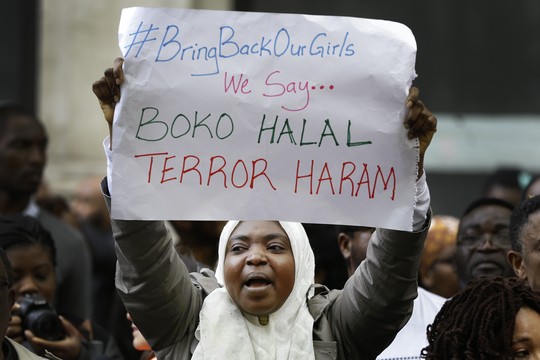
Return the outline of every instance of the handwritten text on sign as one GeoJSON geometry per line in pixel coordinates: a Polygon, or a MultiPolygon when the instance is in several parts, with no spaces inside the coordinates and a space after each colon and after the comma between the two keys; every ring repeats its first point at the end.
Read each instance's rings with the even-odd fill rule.
{"type": "Polygon", "coordinates": [[[123,9],[119,31],[120,48],[125,58],[124,69],[126,80],[116,112],[113,148],[113,217],[128,219],[271,219],[325,223],[360,224],[407,230],[411,228],[416,170],[417,143],[407,139],[402,123],[405,112],[404,102],[414,76],[415,42],[409,29],[398,23],[356,18],[152,8],[123,9]]]}

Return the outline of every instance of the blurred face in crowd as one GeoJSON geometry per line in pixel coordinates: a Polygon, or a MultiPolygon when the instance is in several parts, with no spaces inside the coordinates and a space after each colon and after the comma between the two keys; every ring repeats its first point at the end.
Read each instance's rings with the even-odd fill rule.
{"type": "Polygon", "coordinates": [[[56,280],[54,270],[54,265],[49,251],[43,244],[32,244],[30,245],[14,246],[6,250],[8,258],[12,265],[15,276],[13,287],[18,298],[22,297],[27,294],[41,294],[49,303],[53,302],[56,286],[56,280]]]}
{"type": "Polygon", "coordinates": [[[515,273],[518,277],[527,279],[530,286],[536,291],[540,291],[540,211],[537,211],[529,215],[528,220],[521,232],[522,250],[521,254],[513,251],[509,252],[508,258],[513,267],[515,273]]]}
{"type": "Polygon", "coordinates": [[[244,221],[239,223],[232,233],[227,243],[224,262],[224,281],[228,292],[235,304],[245,313],[258,316],[271,314],[280,308],[286,301],[294,286],[295,278],[295,262],[289,238],[278,222],[268,221],[244,221]]]}
{"type": "Polygon", "coordinates": [[[522,193],[521,194],[521,189],[517,188],[500,185],[494,185],[491,189],[484,194],[485,197],[496,198],[504,200],[514,205],[515,206],[520,202],[522,193]]]}
{"type": "Polygon", "coordinates": [[[11,310],[15,301],[15,297],[13,289],[9,288],[8,283],[8,278],[6,270],[3,261],[0,261],[0,336],[4,337],[7,328],[11,317],[11,310]]]}
{"type": "Polygon", "coordinates": [[[446,298],[450,298],[460,290],[455,261],[456,242],[459,223],[459,219],[449,215],[433,215],[424,245],[419,270],[419,285],[431,292],[446,298]]]}
{"type": "Polygon", "coordinates": [[[540,195],[540,177],[539,177],[531,183],[528,187],[526,194],[524,194],[525,198],[530,198],[537,195],[540,195]]]}
{"type": "Polygon", "coordinates": [[[456,264],[461,286],[464,286],[469,280],[485,276],[513,276],[513,271],[505,256],[510,249],[509,229],[509,225],[511,214],[511,210],[502,206],[488,204],[490,205],[483,205],[474,209],[461,219],[458,232],[456,255],[456,264]]]}
{"type": "Polygon", "coordinates": [[[456,269],[455,258],[456,246],[449,246],[440,252],[438,256],[427,270],[425,274],[421,274],[422,278],[422,283],[425,284],[426,289],[445,298],[449,298],[459,291],[459,282],[456,269]]]}
{"type": "Polygon", "coordinates": [[[44,167],[46,162],[46,155],[47,137],[44,129],[41,124],[31,117],[22,115],[12,115],[4,125],[0,135],[0,189],[11,192],[16,194],[29,195],[36,191],[41,181],[44,167]]]}
{"type": "Polygon", "coordinates": [[[540,359],[540,314],[532,309],[523,306],[518,312],[516,316],[515,325],[512,342],[512,350],[514,355],[514,359],[540,359]]]}
{"type": "Polygon", "coordinates": [[[355,270],[366,257],[367,248],[371,237],[376,228],[370,227],[356,227],[352,232],[342,232],[338,234],[338,244],[341,252],[347,264],[348,277],[353,275],[355,270]]]}
{"type": "Polygon", "coordinates": [[[132,321],[132,319],[129,313],[127,313],[126,317],[132,323],[131,328],[132,326],[132,333],[133,339],[132,344],[135,349],[140,351],[151,350],[150,346],[145,339],[136,326],[132,321]]]}
{"type": "Polygon", "coordinates": [[[82,222],[87,221],[96,225],[101,225],[102,222],[109,222],[109,213],[105,204],[101,191],[101,178],[97,177],[93,177],[84,180],[78,187],[71,203],[71,208],[78,220],[82,222]]]}

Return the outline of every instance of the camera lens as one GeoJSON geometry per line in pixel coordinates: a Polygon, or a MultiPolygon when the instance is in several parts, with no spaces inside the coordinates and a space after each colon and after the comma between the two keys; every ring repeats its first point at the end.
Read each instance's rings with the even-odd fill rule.
{"type": "Polygon", "coordinates": [[[26,319],[27,328],[33,332],[33,334],[43,339],[55,341],[64,339],[65,335],[63,326],[60,320],[57,315],[53,312],[47,309],[40,309],[29,313],[26,319]]]}
{"type": "Polygon", "coordinates": [[[32,331],[37,336],[41,338],[54,341],[64,339],[65,335],[63,325],[57,314],[52,306],[48,304],[45,298],[39,294],[34,293],[32,294],[27,294],[19,301],[19,316],[21,316],[23,328],[32,331]]]}

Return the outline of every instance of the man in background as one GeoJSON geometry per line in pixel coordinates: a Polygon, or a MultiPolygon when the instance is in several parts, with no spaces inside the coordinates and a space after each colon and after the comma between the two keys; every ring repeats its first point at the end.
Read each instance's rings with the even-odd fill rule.
{"type": "Polygon", "coordinates": [[[515,273],[519,278],[526,279],[531,287],[536,291],[540,291],[540,194],[522,202],[513,212],[510,222],[510,240],[512,249],[508,253],[508,259],[515,273]]]}
{"type": "MultiPolygon", "coordinates": [[[[436,315],[446,300],[446,299],[419,287],[418,290],[418,296],[414,301],[413,313],[405,326],[399,331],[394,340],[377,358],[377,360],[404,359],[420,359],[420,354],[423,347],[427,346],[426,329],[428,325],[432,323],[436,315]]],[[[349,277],[353,275],[361,263],[366,257],[371,237],[376,228],[368,227],[344,226],[338,226],[337,241],[342,254],[345,260],[349,277]]],[[[378,284],[378,286],[384,286],[384,284],[378,284]]]]}
{"type": "Polygon", "coordinates": [[[514,276],[513,270],[507,260],[507,253],[510,249],[509,225],[513,208],[512,204],[504,200],[496,198],[481,198],[472,202],[465,211],[460,220],[457,237],[457,245],[455,258],[460,287],[463,288],[470,280],[487,276],[514,276]]]}
{"type": "Polygon", "coordinates": [[[91,308],[90,286],[91,266],[89,249],[80,232],[63,221],[37,205],[33,198],[41,182],[46,161],[46,152],[48,139],[45,128],[36,117],[17,105],[9,103],[0,104],[0,214],[21,213],[34,217],[52,234],[58,254],[56,271],[58,284],[55,299],[55,304],[59,312],[75,315],[84,318],[90,318],[91,308]]]}

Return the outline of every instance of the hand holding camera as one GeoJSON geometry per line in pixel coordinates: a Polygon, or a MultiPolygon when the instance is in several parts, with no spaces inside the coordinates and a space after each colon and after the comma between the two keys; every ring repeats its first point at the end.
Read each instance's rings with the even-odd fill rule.
{"type": "Polygon", "coordinates": [[[6,335],[10,337],[17,342],[22,343],[26,340],[31,346],[36,354],[43,356],[46,350],[65,360],[76,360],[81,350],[81,337],[79,332],[71,323],[61,316],[59,316],[51,305],[39,294],[27,294],[13,307],[13,315],[8,328],[6,335]]]}
{"type": "Polygon", "coordinates": [[[56,341],[61,340],[65,338],[65,331],[62,323],[56,312],[50,304],[48,304],[45,298],[38,294],[27,294],[19,302],[19,306],[18,315],[21,317],[22,330],[29,330],[36,336],[47,340],[56,341]]]}

